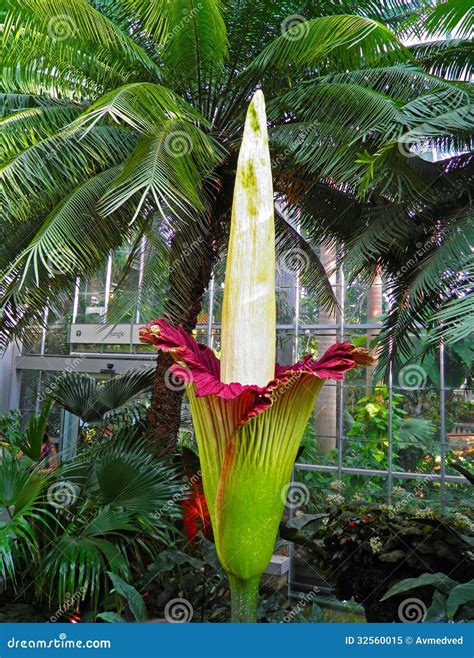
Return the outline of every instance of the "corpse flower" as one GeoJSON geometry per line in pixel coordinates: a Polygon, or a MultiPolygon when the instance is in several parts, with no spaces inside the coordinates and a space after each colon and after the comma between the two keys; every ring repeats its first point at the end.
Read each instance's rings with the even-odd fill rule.
{"type": "Polygon", "coordinates": [[[326,379],[342,380],[347,369],[373,363],[367,351],[347,343],[335,344],[317,361],[308,355],[292,366],[275,365],[276,320],[275,287],[275,255],[273,195],[263,92],[257,91],[249,106],[237,168],[223,304],[221,362],[212,351],[164,319],[153,321],[140,330],[140,339],[172,354],[175,362],[171,369],[173,374],[185,382],[191,408],[200,459],[205,494],[213,528],[217,553],[230,581],[233,621],[255,621],[260,579],[271,558],[285,502],[285,494],[303,433],[313,409],[316,397],[326,379]]]}

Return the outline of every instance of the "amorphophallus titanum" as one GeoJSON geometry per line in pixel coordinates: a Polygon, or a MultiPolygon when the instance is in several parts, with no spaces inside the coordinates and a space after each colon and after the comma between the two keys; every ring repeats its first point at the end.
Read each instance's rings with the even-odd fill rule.
{"type": "Polygon", "coordinates": [[[176,363],[172,367],[173,373],[186,382],[200,458],[204,489],[212,523],[218,556],[230,580],[233,621],[255,621],[260,579],[270,560],[285,502],[282,492],[286,490],[303,433],[313,408],[316,397],[326,379],[342,380],[344,372],[359,365],[369,365],[373,361],[366,351],[347,343],[335,344],[317,361],[308,356],[292,366],[275,366],[276,319],[275,302],[275,256],[273,195],[264,99],[261,91],[256,91],[249,107],[237,167],[223,303],[221,363],[209,347],[198,343],[181,328],[174,328],[164,319],[151,322],[140,331],[140,339],[171,353],[176,363]]]}

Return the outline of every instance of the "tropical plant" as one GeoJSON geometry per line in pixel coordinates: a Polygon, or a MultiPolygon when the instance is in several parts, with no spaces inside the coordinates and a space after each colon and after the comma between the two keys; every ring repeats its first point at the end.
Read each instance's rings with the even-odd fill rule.
{"type": "Polygon", "coordinates": [[[13,409],[9,411],[8,415],[2,415],[0,418],[0,447],[10,450],[18,450],[17,445],[17,441],[21,439],[23,435],[21,428],[21,414],[19,409],[13,409]]]}
{"type": "MultiPolygon", "coordinates": [[[[151,5],[143,0],[41,0],[13,0],[2,8],[1,150],[3,191],[0,264],[3,341],[44,321],[43,307],[60,308],[80,276],[92,275],[112,248],[130,239],[133,248],[124,270],[124,278],[140,255],[144,256],[143,294],[132,297],[133,308],[149,313],[157,281],[170,284],[164,310],[187,330],[193,329],[214,262],[226,244],[237,152],[246,102],[256,88],[264,87],[271,104],[273,162],[276,194],[298,215],[301,236],[279,211],[276,224],[278,251],[302,251],[311,266],[300,271],[304,286],[329,307],[334,303],[333,293],[312,247],[322,239],[346,238],[369,220],[379,238],[383,232],[378,227],[392,216],[407,215],[406,200],[420,204],[420,190],[442,172],[452,197],[453,179],[462,188],[466,156],[443,168],[418,157],[401,157],[399,145],[444,141],[461,148],[466,130],[469,91],[457,82],[439,80],[426,71],[436,67],[443,46],[419,53],[402,46],[385,25],[401,28],[406,17],[427,4],[421,0],[375,3],[370,0],[358,2],[260,2],[258,8],[246,2],[220,3],[208,0],[195,5],[189,0],[151,5]],[[385,198],[389,211],[381,213],[377,199],[385,198]],[[142,237],[147,236],[149,247],[144,255],[142,237]]],[[[182,392],[167,389],[164,376],[171,364],[169,355],[159,354],[149,419],[156,441],[166,447],[177,433],[182,392]]],[[[464,43],[450,49],[450,74],[466,47],[464,43]]],[[[423,226],[432,227],[430,211],[416,205],[417,221],[422,211],[429,217],[423,226]]],[[[410,234],[401,259],[409,255],[410,234]]]]}
{"type": "Polygon", "coordinates": [[[0,509],[3,517],[7,516],[7,521],[0,524],[0,575],[4,583],[11,583],[13,587],[18,587],[19,583],[24,576],[23,565],[31,566],[38,563],[39,556],[39,545],[36,533],[39,527],[44,526],[51,520],[50,512],[43,502],[44,493],[45,489],[51,481],[51,475],[41,470],[31,470],[29,461],[16,459],[5,451],[0,462],[0,509]]]}
{"type": "MultiPolygon", "coordinates": [[[[460,582],[465,583],[474,577],[474,561],[471,550],[474,536],[472,519],[462,514],[446,516],[426,507],[415,506],[408,498],[400,499],[391,506],[370,504],[361,499],[357,501],[331,495],[328,499],[325,512],[313,515],[299,515],[280,528],[282,537],[295,543],[295,549],[334,589],[335,594],[341,601],[353,598],[364,606],[368,622],[397,622],[410,620],[400,616],[400,605],[405,597],[387,600],[386,594],[395,583],[406,578],[417,578],[428,571],[434,574],[441,570],[460,582]]],[[[431,591],[425,589],[420,581],[416,594],[424,606],[429,604],[431,591]]]]}
{"type": "Polygon", "coordinates": [[[17,436],[15,444],[21,450],[24,455],[37,462],[41,459],[41,455],[43,440],[47,426],[49,416],[53,402],[50,398],[43,404],[38,417],[34,415],[30,417],[26,431],[17,436]]]}
{"type": "Polygon", "coordinates": [[[428,587],[432,588],[433,595],[429,607],[423,615],[422,621],[436,623],[453,621],[466,622],[474,620],[474,579],[467,582],[460,583],[443,573],[426,573],[416,578],[410,578],[394,584],[382,598],[382,602],[392,597],[428,587]]]}
{"type": "Polygon", "coordinates": [[[321,388],[327,379],[343,380],[346,370],[374,363],[366,350],[347,343],[333,345],[317,362],[309,354],[293,365],[280,366],[275,363],[276,314],[273,191],[264,97],[260,89],[254,95],[248,109],[237,166],[223,304],[221,361],[211,349],[198,343],[181,328],[175,329],[164,319],[153,321],[140,331],[140,339],[170,353],[176,362],[171,371],[187,388],[199,452],[206,498],[220,561],[229,579],[232,598],[232,620],[236,622],[255,621],[261,577],[270,560],[285,502],[284,491],[288,484],[304,431],[321,388]]]}
{"type": "Polygon", "coordinates": [[[349,413],[353,415],[351,426],[346,435],[351,438],[345,457],[346,464],[368,468],[387,468],[387,450],[389,442],[389,414],[391,414],[393,447],[392,459],[394,463],[403,462],[409,452],[415,449],[418,453],[418,459],[431,447],[436,428],[431,421],[420,418],[406,417],[407,413],[402,407],[405,397],[400,394],[393,393],[390,406],[386,387],[380,386],[375,388],[373,394],[359,399],[349,413]]]}
{"type": "Polygon", "coordinates": [[[144,447],[143,428],[122,429],[108,441],[88,450],[67,465],[62,465],[54,476],[39,469],[31,470],[29,461],[4,458],[0,463],[0,508],[10,517],[0,528],[0,572],[11,595],[20,601],[27,591],[30,602],[34,600],[62,611],[72,596],[76,607],[86,603],[90,610],[97,610],[99,606],[112,605],[114,598],[108,594],[112,585],[108,571],[129,584],[154,559],[173,533],[172,520],[179,517],[179,482],[169,465],[154,460],[144,447]]]}
{"type": "Polygon", "coordinates": [[[120,413],[134,398],[149,391],[153,381],[154,369],[149,367],[137,369],[131,369],[110,379],[103,381],[98,380],[89,375],[75,372],[65,372],[58,376],[50,385],[51,395],[56,402],[69,412],[79,417],[83,423],[94,424],[107,423],[120,413]]]}

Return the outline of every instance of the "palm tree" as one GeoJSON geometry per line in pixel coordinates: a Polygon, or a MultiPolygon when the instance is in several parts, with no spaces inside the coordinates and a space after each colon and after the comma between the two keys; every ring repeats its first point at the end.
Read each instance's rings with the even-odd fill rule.
{"type": "MultiPolygon", "coordinates": [[[[414,57],[378,19],[397,27],[425,2],[392,0],[381,8],[371,1],[335,3],[321,1],[312,3],[234,0],[224,6],[215,0],[165,2],[140,0],[12,0],[2,12],[2,114],[0,133],[2,195],[0,265],[3,282],[0,290],[3,343],[43,320],[43,307],[53,307],[70,295],[77,278],[94,273],[110,249],[130,240],[133,248],[123,276],[134,263],[147,235],[153,246],[142,293],[133,303],[146,309],[147,291],[161,275],[166,252],[169,290],[164,310],[187,330],[193,329],[213,266],[225,247],[237,152],[246,102],[255,88],[263,86],[270,105],[276,194],[287,202],[289,213],[301,210],[302,237],[281,214],[277,223],[279,251],[303,250],[312,265],[301,272],[302,282],[329,309],[335,304],[332,290],[312,247],[322,239],[347,239],[347,212],[355,208],[362,228],[377,196],[390,200],[390,211],[418,197],[439,166],[417,158],[403,158],[398,147],[428,138],[463,145],[469,94],[460,84],[440,81],[415,64],[414,57]],[[343,216],[338,216],[338,203],[344,207],[343,216]]],[[[178,428],[181,392],[167,389],[168,355],[159,354],[148,422],[158,452],[172,445],[178,428]]],[[[436,68],[442,46],[421,56],[436,68]]]]}
{"type": "MultiPolygon", "coordinates": [[[[294,144],[295,129],[291,124],[278,128],[280,147],[286,149],[291,169],[287,197],[300,203],[300,220],[307,228],[309,237],[317,230],[321,240],[336,239],[344,250],[344,261],[351,270],[349,280],[361,277],[370,285],[383,275],[390,300],[390,309],[379,335],[381,365],[413,356],[412,336],[427,330],[432,344],[462,340],[474,332],[473,308],[474,258],[471,247],[474,236],[473,209],[473,87],[468,83],[473,73],[472,43],[469,39],[474,27],[474,11],[466,0],[446,0],[414,12],[411,17],[401,19],[397,26],[398,34],[411,44],[408,48],[421,68],[410,65],[344,72],[325,78],[326,87],[305,82],[295,85],[287,98],[298,111],[297,132],[329,115],[339,117],[338,106],[346,108],[346,122],[333,127],[339,138],[332,153],[312,139],[294,144]],[[374,117],[375,104],[380,108],[378,118],[374,117]],[[456,38],[445,39],[447,32],[456,38]],[[295,160],[300,176],[295,175],[295,160]]],[[[335,139],[320,133],[320,141],[335,139]]]]}

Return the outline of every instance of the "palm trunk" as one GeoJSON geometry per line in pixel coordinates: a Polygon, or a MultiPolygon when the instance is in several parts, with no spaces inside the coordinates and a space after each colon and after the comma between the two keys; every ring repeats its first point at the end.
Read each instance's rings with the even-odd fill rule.
{"type": "Polygon", "coordinates": [[[168,371],[174,361],[169,353],[160,352],[157,358],[155,376],[151,391],[151,403],[147,415],[147,430],[148,446],[151,452],[159,457],[174,453],[180,422],[181,406],[183,390],[173,391],[166,384],[168,371]]]}
{"type": "MultiPolygon", "coordinates": [[[[175,325],[182,325],[186,332],[190,333],[195,328],[201,308],[202,297],[208,286],[215,259],[215,253],[212,242],[196,239],[192,244],[192,253],[189,257],[189,262],[182,256],[183,234],[176,234],[172,246],[170,260],[170,286],[166,307],[167,313],[174,321],[175,325]]],[[[184,391],[169,373],[169,369],[174,362],[170,354],[160,352],[157,357],[155,378],[152,387],[151,404],[147,415],[148,443],[150,449],[156,456],[164,456],[174,453],[180,424],[181,406],[184,391]]]]}

